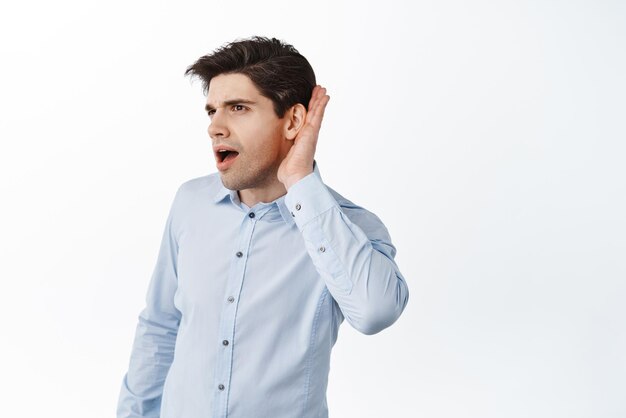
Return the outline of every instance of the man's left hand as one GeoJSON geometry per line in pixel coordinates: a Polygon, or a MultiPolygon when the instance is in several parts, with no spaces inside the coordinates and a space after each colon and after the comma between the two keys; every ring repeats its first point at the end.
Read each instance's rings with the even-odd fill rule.
{"type": "Polygon", "coordinates": [[[287,190],[298,181],[313,172],[313,163],[316,146],[325,108],[330,98],[326,93],[326,89],[318,85],[314,87],[303,127],[298,133],[291,148],[279,167],[277,174],[278,180],[284,184],[287,190]]]}

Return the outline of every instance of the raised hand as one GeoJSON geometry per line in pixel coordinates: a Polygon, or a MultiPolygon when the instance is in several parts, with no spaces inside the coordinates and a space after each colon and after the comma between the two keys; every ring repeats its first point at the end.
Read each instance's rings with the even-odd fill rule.
{"type": "Polygon", "coordinates": [[[313,163],[316,146],[325,108],[330,98],[326,93],[326,89],[318,85],[314,87],[303,127],[302,127],[294,140],[294,144],[280,165],[277,173],[278,179],[288,189],[295,183],[309,174],[313,171],[313,163]]]}

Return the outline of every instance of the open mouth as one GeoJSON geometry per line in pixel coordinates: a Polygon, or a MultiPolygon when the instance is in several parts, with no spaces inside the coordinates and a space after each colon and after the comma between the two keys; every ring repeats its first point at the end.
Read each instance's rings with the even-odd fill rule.
{"type": "Polygon", "coordinates": [[[239,153],[235,151],[227,150],[220,150],[216,153],[218,162],[223,162],[231,160],[237,157],[239,153]]]}

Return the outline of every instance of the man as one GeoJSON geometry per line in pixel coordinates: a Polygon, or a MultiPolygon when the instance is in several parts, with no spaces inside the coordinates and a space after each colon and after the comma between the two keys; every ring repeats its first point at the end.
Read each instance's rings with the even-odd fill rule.
{"type": "Polygon", "coordinates": [[[383,224],[375,215],[347,200],[323,184],[314,156],[318,134],[329,97],[324,88],[316,85],[315,75],[307,60],[292,46],[273,39],[256,37],[228,44],[190,66],[185,73],[201,78],[207,95],[206,108],[210,121],[209,132],[219,172],[185,182],[178,190],[169,213],[156,266],[150,282],[145,308],[140,314],[128,372],[124,378],[118,405],[118,417],[206,418],[303,417],[328,417],[326,394],[331,349],[343,318],[363,334],[374,334],[392,324],[400,316],[408,300],[408,288],[394,261],[395,249],[383,224]]]}

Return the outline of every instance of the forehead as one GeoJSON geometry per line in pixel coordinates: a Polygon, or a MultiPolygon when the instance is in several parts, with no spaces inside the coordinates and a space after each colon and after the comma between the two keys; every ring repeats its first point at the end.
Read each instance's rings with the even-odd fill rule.
{"type": "Polygon", "coordinates": [[[247,99],[258,99],[262,96],[259,91],[249,77],[243,74],[234,73],[232,74],[222,74],[212,78],[209,84],[207,95],[207,104],[218,104],[234,98],[247,99]]]}

